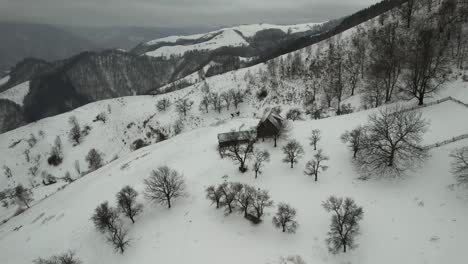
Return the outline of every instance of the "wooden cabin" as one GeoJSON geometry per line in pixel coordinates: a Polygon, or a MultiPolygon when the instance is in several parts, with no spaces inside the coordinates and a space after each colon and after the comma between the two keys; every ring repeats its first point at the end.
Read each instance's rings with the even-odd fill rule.
{"type": "Polygon", "coordinates": [[[253,140],[257,140],[257,135],[256,131],[248,130],[250,131],[240,131],[224,133],[218,134],[218,138],[219,148],[223,148],[241,143],[242,144],[246,144],[253,140]]]}
{"type": "Polygon", "coordinates": [[[282,127],[284,120],[281,116],[277,114],[272,111],[271,111],[264,115],[264,116],[260,121],[257,126],[257,134],[258,138],[271,138],[278,134],[282,127]]]}

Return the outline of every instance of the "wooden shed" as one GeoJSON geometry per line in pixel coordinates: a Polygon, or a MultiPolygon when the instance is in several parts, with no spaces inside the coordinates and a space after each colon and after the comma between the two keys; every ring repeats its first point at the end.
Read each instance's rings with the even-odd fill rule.
{"type": "Polygon", "coordinates": [[[217,134],[219,146],[220,148],[224,148],[230,146],[239,144],[245,144],[257,139],[257,135],[256,131],[249,130],[247,131],[240,131],[217,134]]]}
{"type": "Polygon", "coordinates": [[[272,111],[271,111],[267,113],[266,113],[262,119],[260,121],[257,126],[257,134],[258,138],[271,138],[278,134],[281,129],[283,125],[284,120],[281,116],[277,114],[272,111]]]}

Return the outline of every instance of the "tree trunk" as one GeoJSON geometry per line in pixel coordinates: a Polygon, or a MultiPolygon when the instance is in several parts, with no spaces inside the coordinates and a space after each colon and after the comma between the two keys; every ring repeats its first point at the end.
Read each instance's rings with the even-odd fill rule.
{"type": "Polygon", "coordinates": [[[134,225],[135,222],[133,217],[130,213],[130,217],[129,217],[134,225]]]}
{"type": "Polygon", "coordinates": [[[257,179],[258,174],[258,170],[255,170],[255,179],[257,179]]]}
{"type": "Polygon", "coordinates": [[[317,183],[318,177],[318,173],[315,173],[315,180],[317,183]]]}
{"type": "Polygon", "coordinates": [[[170,209],[171,207],[170,197],[167,197],[168,208],[170,209]]]}
{"type": "Polygon", "coordinates": [[[283,224],[282,227],[282,232],[285,232],[286,231],[285,226],[287,225],[283,224]]]}
{"type": "Polygon", "coordinates": [[[274,137],[274,147],[277,147],[277,139],[278,138],[274,137]]]}
{"type": "Polygon", "coordinates": [[[420,95],[419,97],[418,95],[418,105],[423,105],[424,103],[424,95],[420,95]]]}
{"type": "Polygon", "coordinates": [[[291,162],[291,168],[293,168],[293,166],[294,162],[292,160],[291,162]]]}
{"type": "Polygon", "coordinates": [[[346,249],[347,247],[346,242],[343,242],[343,252],[346,253],[346,249]]]}
{"type": "Polygon", "coordinates": [[[388,166],[391,167],[394,165],[394,160],[395,150],[394,147],[391,151],[390,155],[389,160],[388,166]]]}

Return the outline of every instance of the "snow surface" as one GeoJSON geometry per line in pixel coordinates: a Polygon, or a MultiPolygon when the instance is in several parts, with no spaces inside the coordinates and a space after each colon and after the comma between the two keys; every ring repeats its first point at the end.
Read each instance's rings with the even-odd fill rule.
{"type": "Polygon", "coordinates": [[[23,102],[25,97],[29,92],[29,80],[25,82],[17,85],[5,91],[0,93],[0,98],[5,99],[12,101],[21,106],[23,105],[23,102]]]}
{"type": "Polygon", "coordinates": [[[0,79],[0,86],[8,82],[10,78],[10,76],[8,75],[0,79]]]}

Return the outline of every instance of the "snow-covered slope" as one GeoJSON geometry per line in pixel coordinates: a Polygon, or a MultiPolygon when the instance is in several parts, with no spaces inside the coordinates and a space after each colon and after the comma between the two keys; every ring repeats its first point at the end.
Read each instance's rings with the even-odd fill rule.
{"type": "MultiPolygon", "coordinates": [[[[122,155],[119,159],[80,179],[0,227],[0,263],[26,264],[40,256],[47,256],[74,249],[84,263],[153,263],[156,258],[163,263],[218,263],[221,258],[223,263],[276,263],[281,256],[300,255],[309,263],[390,263],[463,263],[468,256],[464,249],[465,235],[468,231],[468,214],[465,209],[468,204],[466,190],[455,187],[453,178],[449,173],[449,152],[455,147],[468,144],[463,141],[432,150],[430,159],[425,163],[423,168],[411,173],[404,179],[359,181],[351,163],[351,154],[339,138],[345,130],[363,123],[374,109],[344,116],[312,121],[294,121],[291,137],[308,146],[310,130],[319,128],[324,134],[319,146],[330,158],[330,169],[322,174],[317,184],[302,173],[305,163],[315,153],[310,146],[306,148],[305,157],[292,169],[281,161],[283,155],[280,148],[273,148],[271,141],[259,142],[257,147],[270,150],[272,157],[261,176],[255,180],[251,171],[241,175],[231,160],[220,158],[216,150],[216,134],[235,128],[254,125],[258,119],[243,118],[194,130],[140,150],[122,155]],[[123,255],[114,253],[102,234],[96,232],[89,218],[97,204],[106,200],[113,204],[117,190],[128,184],[143,192],[143,179],[160,165],[168,165],[182,172],[187,182],[187,195],[175,201],[171,210],[142,200],[146,211],[136,219],[136,224],[125,223],[130,229],[131,245],[123,255]],[[205,197],[204,187],[222,182],[225,174],[230,181],[245,182],[270,191],[274,203],[287,202],[297,208],[300,227],[296,234],[285,234],[273,228],[270,221],[275,208],[267,209],[264,221],[258,225],[252,225],[237,213],[227,216],[220,210],[216,210],[205,197]],[[364,208],[365,215],[361,225],[363,234],[358,238],[359,248],[346,254],[333,255],[328,253],[324,241],[328,228],[330,216],[321,208],[321,202],[333,194],[352,197],[364,208]]],[[[445,108],[430,112],[431,107],[425,108],[434,120],[429,128],[439,133],[432,135],[432,140],[444,139],[446,134],[439,131],[446,125],[435,120],[460,109],[449,103],[445,108]]],[[[92,144],[103,144],[93,140],[92,144]]]]}
{"type": "Polygon", "coordinates": [[[214,50],[223,47],[242,47],[249,46],[249,43],[246,39],[252,38],[259,32],[263,30],[276,29],[283,31],[285,33],[296,33],[311,30],[316,26],[322,23],[311,23],[295,25],[279,25],[265,24],[261,24],[243,25],[230,28],[225,28],[204,34],[200,34],[184,36],[172,36],[154,40],[144,43],[145,46],[151,46],[160,44],[161,46],[152,51],[147,52],[145,55],[157,57],[170,57],[171,55],[175,55],[179,56],[188,51],[201,50],[214,50]],[[189,44],[177,44],[185,41],[189,44]]]}
{"type": "MultiPolygon", "coordinates": [[[[27,81],[0,93],[0,99],[7,99],[14,102],[22,107],[25,96],[28,94],[29,90],[29,81],[27,81]]],[[[0,86],[1,84],[1,79],[0,81],[0,86]]]]}

